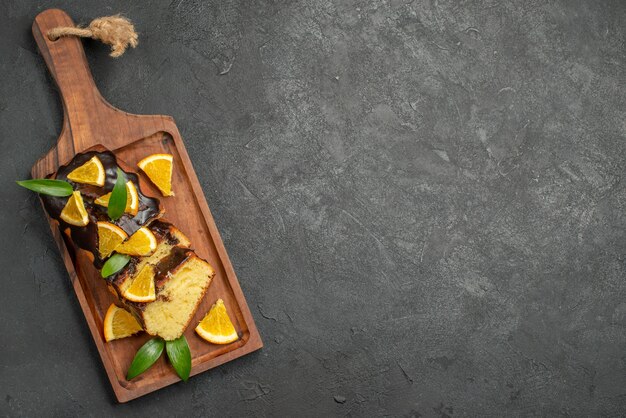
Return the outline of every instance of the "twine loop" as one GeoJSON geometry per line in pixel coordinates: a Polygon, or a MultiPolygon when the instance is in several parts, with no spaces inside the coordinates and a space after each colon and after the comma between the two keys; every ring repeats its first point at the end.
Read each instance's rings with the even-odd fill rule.
{"type": "Polygon", "coordinates": [[[118,14],[119,15],[107,16],[94,19],[86,28],[78,27],[57,27],[48,31],[47,35],[50,40],[54,41],[64,36],[75,36],[95,39],[111,46],[110,57],[118,57],[122,55],[129,46],[135,48],[138,44],[138,35],[135,31],[134,26],[130,20],[118,14]]]}

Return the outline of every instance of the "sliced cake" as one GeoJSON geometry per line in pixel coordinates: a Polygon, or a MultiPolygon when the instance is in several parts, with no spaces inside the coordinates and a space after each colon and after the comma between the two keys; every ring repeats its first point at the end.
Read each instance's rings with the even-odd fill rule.
{"type": "Polygon", "coordinates": [[[138,319],[147,333],[170,340],[180,337],[188,326],[215,273],[211,266],[191,249],[189,239],[171,223],[161,219],[163,212],[159,200],[145,195],[141,192],[137,174],[126,171],[127,206],[125,212],[119,219],[111,220],[107,213],[108,200],[115,182],[118,163],[114,153],[92,151],[76,155],[72,161],[57,171],[55,179],[70,181],[77,195],[80,191],[81,202],[88,215],[89,221],[86,226],[72,225],[61,219],[61,213],[69,199],[65,197],[43,196],[44,204],[50,217],[58,221],[60,229],[70,237],[75,247],[88,252],[96,268],[100,269],[109,255],[115,253],[114,247],[121,252],[137,231],[152,236],[149,252],[138,252],[146,256],[133,256],[128,264],[118,272],[106,278],[109,288],[122,305],[138,319]],[[106,178],[88,183],[77,182],[72,174],[77,169],[81,170],[86,164],[92,164],[104,170],[106,178]],[[116,245],[101,253],[99,243],[98,224],[105,225],[119,237],[120,243],[116,245]],[[138,297],[132,291],[140,285],[142,290],[148,289],[148,293],[138,297]]]}
{"type": "MultiPolygon", "coordinates": [[[[164,258],[156,265],[146,264],[137,274],[145,269],[149,270],[154,276],[156,291],[156,300],[146,303],[132,302],[118,294],[122,303],[141,323],[148,334],[160,336],[166,340],[176,339],[182,335],[192,318],[215,273],[211,266],[205,261],[196,255],[193,250],[181,247],[173,247],[169,255],[164,258]]],[[[117,287],[118,292],[122,291],[117,287]]]]}

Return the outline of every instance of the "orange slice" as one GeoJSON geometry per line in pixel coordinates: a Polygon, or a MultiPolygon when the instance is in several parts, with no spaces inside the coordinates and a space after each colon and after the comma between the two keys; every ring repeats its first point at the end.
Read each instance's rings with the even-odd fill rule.
{"type": "Polygon", "coordinates": [[[173,196],[172,187],[173,156],[169,154],[153,154],[139,161],[138,166],[148,177],[151,181],[161,192],[165,196],[173,196]]]}
{"type": "Polygon", "coordinates": [[[154,268],[152,265],[148,264],[137,274],[128,288],[123,292],[122,296],[128,300],[135,302],[153,302],[156,298],[154,276],[154,268]]]}
{"type": "Polygon", "coordinates": [[[79,226],[86,226],[89,222],[89,218],[81,195],[79,191],[74,191],[68,200],[60,215],[60,218],[67,223],[72,225],[79,226]]]}
{"type": "Polygon", "coordinates": [[[119,245],[129,237],[124,230],[114,224],[107,222],[97,222],[99,242],[99,252],[101,258],[107,258],[115,249],[119,245]]]}
{"type": "Polygon", "coordinates": [[[135,256],[145,256],[150,254],[157,248],[157,240],[153,233],[147,227],[142,227],[132,235],[124,242],[115,248],[115,251],[119,253],[135,256]]]}
{"type": "MultiPolygon", "coordinates": [[[[127,192],[127,201],[126,205],[125,212],[130,214],[134,216],[137,215],[139,206],[139,200],[137,190],[133,182],[129,180],[126,184],[127,192]]],[[[109,200],[111,196],[112,192],[106,194],[97,198],[94,203],[101,206],[108,207],[109,200]]]]}
{"type": "Polygon", "coordinates": [[[67,178],[73,182],[89,184],[99,186],[104,186],[106,177],[105,170],[100,160],[96,155],[88,161],[68,174],[67,178]]]}
{"type": "Polygon", "coordinates": [[[117,339],[128,337],[142,330],[142,327],[134,316],[124,309],[123,309],[113,304],[108,309],[104,321],[104,337],[107,342],[117,339]]]}
{"type": "Polygon", "coordinates": [[[227,313],[226,308],[222,299],[219,299],[211,308],[204,318],[195,329],[196,333],[202,338],[207,341],[216,344],[227,344],[236,341],[239,337],[227,313]]]}

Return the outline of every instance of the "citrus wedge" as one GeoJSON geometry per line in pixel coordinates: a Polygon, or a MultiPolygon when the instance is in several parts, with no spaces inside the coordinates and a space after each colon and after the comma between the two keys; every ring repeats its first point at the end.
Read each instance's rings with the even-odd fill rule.
{"type": "Polygon", "coordinates": [[[73,182],[89,184],[99,186],[104,186],[106,177],[105,170],[100,160],[96,155],[85,163],[68,174],[67,178],[73,182]]]}
{"type": "Polygon", "coordinates": [[[148,177],[151,181],[161,192],[165,196],[173,196],[172,187],[173,156],[169,154],[153,154],[139,161],[138,166],[148,177]]]}
{"type": "Polygon", "coordinates": [[[130,301],[137,302],[153,302],[156,298],[155,291],[154,272],[154,268],[152,265],[148,264],[137,274],[128,288],[123,292],[122,296],[130,301]]]}
{"type": "Polygon", "coordinates": [[[60,215],[60,218],[67,223],[72,225],[79,226],[86,226],[89,222],[89,218],[81,195],[79,191],[74,191],[68,200],[60,215]]]}
{"type": "Polygon", "coordinates": [[[104,337],[107,342],[117,339],[128,337],[142,330],[141,326],[135,317],[127,311],[113,304],[111,304],[107,311],[104,321],[104,337]]]}
{"type": "Polygon", "coordinates": [[[195,329],[196,333],[202,338],[207,341],[216,344],[227,344],[236,341],[239,337],[227,313],[226,308],[222,299],[219,299],[211,308],[204,318],[195,329]]]}
{"type": "Polygon", "coordinates": [[[115,251],[119,253],[135,256],[145,256],[150,254],[157,248],[157,240],[153,233],[147,227],[142,227],[132,235],[124,242],[115,248],[115,251]]]}
{"type": "MultiPolygon", "coordinates": [[[[127,201],[126,205],[125,212],[130,214],[134,216],[137,215],[139,206],[139,200],[137,190],[133,182],[129,180],[126,184],[127,192],[127,201]]],[[[109,200],[111,196],[112,192],[106,194],[97,198],[94,203],[101,206],[108,207],[109,200]]]]}
{"type": "Polygon", "coordinates": [[[124,230],[114,224],[107,222],[97,222],[99,243],[99,252],[101,258],[107,258],[115,249],[119,245],[129,237],[124,230]]]}

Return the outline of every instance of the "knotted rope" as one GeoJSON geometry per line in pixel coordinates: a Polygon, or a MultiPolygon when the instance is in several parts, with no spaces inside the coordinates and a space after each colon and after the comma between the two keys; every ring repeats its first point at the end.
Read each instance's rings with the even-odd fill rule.
{"type": "Polygon", "coordinates": [[[48,31],[47,35],[50,40],[54,41],[63,36],[75,36],[99,40],[106,44],[110,45],[112,50],[109,56],[116,57],[121,56],[129,46],[135,48],[138,44],[138,36],[132,23],[126,18],[119,15],[109,16],[94,19],[87,28],[75,27],[57,27],[48,31]]]}

